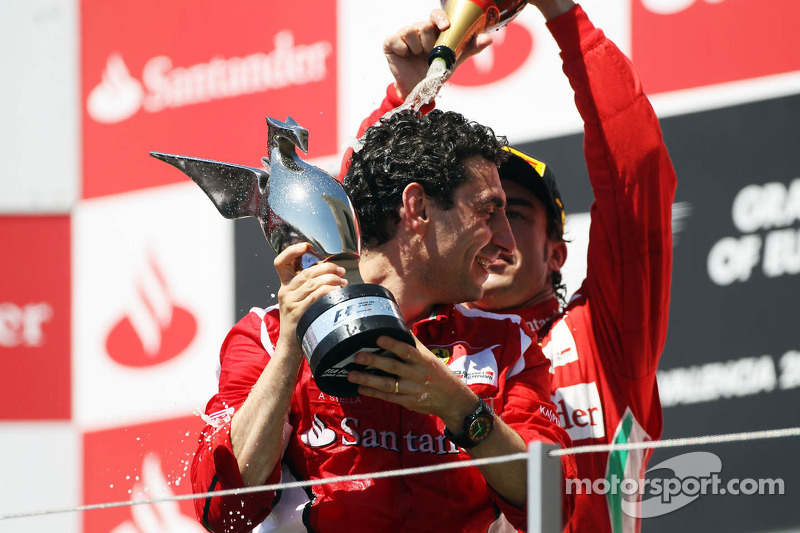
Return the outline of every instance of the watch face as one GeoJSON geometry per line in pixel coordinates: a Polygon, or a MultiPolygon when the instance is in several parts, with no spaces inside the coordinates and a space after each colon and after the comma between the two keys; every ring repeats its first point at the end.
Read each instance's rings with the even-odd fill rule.
{"type": "Polygon", "coordinates": [[[483,416],[478,418],[477,418],[470,424],[468,434],[471,440],[477,443],[487,438],[490,433],[492,425],[492,419],[489,417],[483,416]]]}

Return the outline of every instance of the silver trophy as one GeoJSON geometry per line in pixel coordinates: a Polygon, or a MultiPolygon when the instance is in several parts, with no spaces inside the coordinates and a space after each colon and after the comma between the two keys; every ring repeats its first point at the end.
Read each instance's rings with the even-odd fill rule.
{"type": "Polygon", "coordinates": [[[357,396],[356,386],[345,379],[350,370],[381,372],[375,369],[356,364],[353,358],[358,351],[383,352],[374,342],[381,335],[388,335],[413,345],[414,341],[392,294],[380,285],[364,283],[359,274],[360,231],[356,214],[349,198],[340,183],[328,173],[300,159],[295,150],[296,145],[307,154],[308,132],[290,117],[284,122],[267,117],[269,158],[262,158],[263,169],[190,157],[151,152],[151,156],[175,166],[198,184],[226,219],[253,217],[258,219],[267,240],[277,255],[295,243],[308,242],[312,247],[301,259],[300,269],[321,261],[331,261],[346,269],[347,286],[332,292],[313,304],[301,318],[296,332],[318,387],[324,392],[339,397],[357,396]]]}

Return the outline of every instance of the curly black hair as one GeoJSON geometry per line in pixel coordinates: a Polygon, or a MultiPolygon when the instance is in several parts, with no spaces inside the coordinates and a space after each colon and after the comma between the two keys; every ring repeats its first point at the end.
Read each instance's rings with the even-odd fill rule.
{"type": "Polygon", "coordinates": [[[368,129],[362,140],[364,146],[353,154],[350,166],[343,180],[343,184],[355,207],[361,228],[362,245],[367,248],[381,245],[393,237],[398,223],[402,192],[409,183],[415,182],[421,184],[426,195],[434,200],[439,207],[446,210],[453,207],[453,192],[468,179],[464,166],[465,159],[478,155],[499,166],[508,156],[501,148],[507,145],[506,137],[497,137],[491,129],[469,120],[459,113],[436,110],[422,116],[410,109],[397,113],[368,129]]]}

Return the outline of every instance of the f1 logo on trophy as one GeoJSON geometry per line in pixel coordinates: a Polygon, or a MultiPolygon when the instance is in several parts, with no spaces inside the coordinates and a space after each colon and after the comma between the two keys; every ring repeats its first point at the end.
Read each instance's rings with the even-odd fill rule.
{"type": "Polygon", "coordinates": [[[297,336],[316,382],[322,392],[339,397],[357,396],[357,386],[346,380],[350,370],[371,371],[353,360],[358,351],[384,352],[374,341],[384,334],[414,345],[414,339],[401,314],[392,293],[379,285],[364,283],[359,274],[360,232],[357,216],[350,200],[340,183],[328,173],[300,159],[295,150],[297,146],[307,153],[308,132],[290,117],[284,122],[267,117],[269,158],[262,158],[265,170],[210,160],[153,152],[149,155],[177,167],[198,184],[225,218],[234,219],[253,216],[258,219],[267,240],[276,254],[295,243],[308,242],[312,248],[301,258],[301,267],[305,268],[319,261],[331,261],[346,269],[349,284],[325,296],[311,306],[298,323],[297,336]]]}

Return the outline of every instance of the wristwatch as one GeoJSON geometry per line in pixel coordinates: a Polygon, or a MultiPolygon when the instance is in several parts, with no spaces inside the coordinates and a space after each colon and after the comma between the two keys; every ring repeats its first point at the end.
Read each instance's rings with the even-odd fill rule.
{"type": "Polygon", "coordinates": [[[445,427],[444,434],[451,442],[465,449],[474,447],[487,438],[492,432],[494,424],[494,412],[491,408],[482,398],[476,410],[465,417],[462,430],[456,434],[452,433],[449,428],[445,427]]]}

